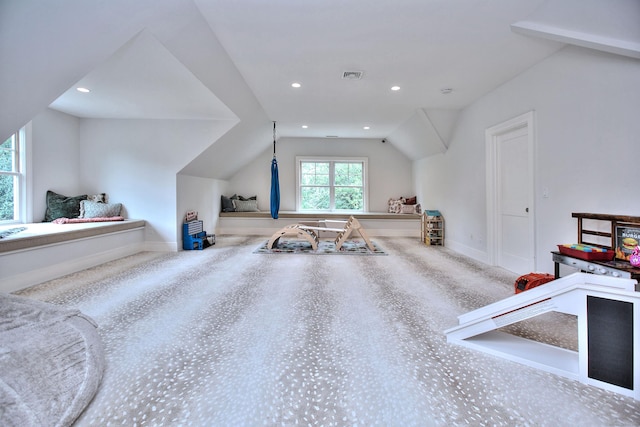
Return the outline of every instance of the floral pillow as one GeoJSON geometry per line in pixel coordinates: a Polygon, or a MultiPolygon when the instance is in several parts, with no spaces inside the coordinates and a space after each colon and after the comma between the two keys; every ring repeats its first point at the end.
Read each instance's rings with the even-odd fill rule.
{"type": "Polygon", "coordinates": [[[388,203],[388,213],[401,213],[402,207],[405,201],[406,200],[402,197],[398,199],[389,198],[388,203]]]}

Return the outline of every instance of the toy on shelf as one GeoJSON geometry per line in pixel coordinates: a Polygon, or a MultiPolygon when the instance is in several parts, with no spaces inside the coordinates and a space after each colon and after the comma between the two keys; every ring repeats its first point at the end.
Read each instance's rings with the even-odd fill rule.
{"type": "Polygon", "coordinates": [[[441,214],[438,210],[425,210],[421,218],[421,240],[427,245],[433,245],[444,246],[444,220],[441,214]]]}
{"type": "Polygon", "coordinates": [[[636,246],[633,253],[630,256],[630,264],[635,267],[640,267],[640,246],[636,246]]]}

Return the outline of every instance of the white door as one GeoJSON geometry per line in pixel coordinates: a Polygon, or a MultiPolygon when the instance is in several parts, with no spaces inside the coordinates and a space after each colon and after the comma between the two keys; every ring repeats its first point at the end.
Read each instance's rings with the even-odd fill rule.
{"type": "Polygon", "coordinates": [[[533,141],[533,112],[531,112],[488,129],[486,133],[487,141],[487,191],[488,223],[488,253],[490,263],[519,274],[524,274],[534,271],[535,265],[533,193],[533,169],[532,165],[533,141]]]}
{"type": "Polygon", "coordinates": [[[498,231],[499,246],[498,257],[498,264],[504,268],[520,274],[531,272],[533,266],[532,257],[532,245],[529,229],[530,212],[529,205],[529,175],[528,142],[527,128],[524,127],[499,135],[497,139],[497,150],[498,216],[498,223],[500,227],[498,231]]]}

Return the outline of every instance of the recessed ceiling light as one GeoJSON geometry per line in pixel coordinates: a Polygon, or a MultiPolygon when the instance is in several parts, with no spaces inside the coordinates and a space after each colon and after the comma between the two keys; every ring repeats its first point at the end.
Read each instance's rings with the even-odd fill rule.
{"type": "Polygon", "coordinates": [[[370,126],[364,126],[363,129],[365,130],[369,130],[370,128],[370,126]]]}
{"type": "Polygon", "coordinates": [[[302,125],[303,130],[304,129],[307,129],[309,127],[306,125],[302,125]]]}
{"type": "Polygon", "coordinates": [[[400,86],[392,86],[391,89],[392,91],[396,91],[400,90],[400,86]]]}
{"type": "Polygon", "coordinates": [[[290,85],[294,88],[300,88],[301,86],[301,84],[297,82],[295,82],[290,85]]]}
{"type": "Polygon", "coordinates": [[[81,87],[76,88],[77,91],[84,93],[88,93],[91,91],[87,88],[81,87]]]}

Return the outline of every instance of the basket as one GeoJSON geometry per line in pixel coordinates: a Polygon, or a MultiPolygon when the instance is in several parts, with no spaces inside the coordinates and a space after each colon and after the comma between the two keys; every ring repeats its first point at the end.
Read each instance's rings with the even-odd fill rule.
{"type": "Polygon", "coordinates": [[[590,261],[611,261],[615,255],[615,251],[604,248],[589,245],[579,244],[566,244],[562,245],[557,245],[561,254],[567,255],[572,257],[590,261]]]}

